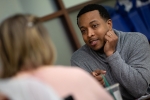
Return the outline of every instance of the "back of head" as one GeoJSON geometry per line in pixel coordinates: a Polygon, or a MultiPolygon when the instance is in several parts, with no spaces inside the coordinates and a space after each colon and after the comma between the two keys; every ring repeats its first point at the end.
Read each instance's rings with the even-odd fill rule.
{"type": "Polygon", "coordinates": [[[110,18],[110,16],[107,10],[102,6],[98,4],[89,4],[85,6],[79,11],[79,12],[77,16],[77,25],[78,23],[78,18],[82,15],[86,13],[91,11],[98,10],[101,17],[105,20],[111,19],[110,18]]]}
{"type": "Polygon", "coordinates": [[[2,74],[1,77],[3,78],[10,77],[14,75],[19,71],[23,69],[37,68],[39,66],[44,65],[48,65],[53,63],[54,59],[54,53],[53,46],[50,40],[50,38],[47,31],[42,25],[40,22],[39,18],[35,17],[36,16],[28,15],[18,14],[13,16],[12,16],[3,21],[1,25],[0,26],[0,58],[3,68],[2,74]]]}

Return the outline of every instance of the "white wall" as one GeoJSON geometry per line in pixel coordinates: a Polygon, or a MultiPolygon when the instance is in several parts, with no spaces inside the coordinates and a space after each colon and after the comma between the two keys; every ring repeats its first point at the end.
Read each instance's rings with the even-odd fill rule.
{"type": "Polygon", "coordinates": [[[55,18],[54,20],[48,21],[44,23],[44,24],[48,30],[50,34],[50,36],[52,39],[52,40],[54,43],[57,50],[57,59],[56,64],[66,65],[70,65],[70,58],[72,54],[73,53],[71,48],[70,43],[67,38],[66,33],[66,31],[65,31],[61,21],[59,18],[55,18]]]}
{"type": "Polygon", "coordinates": [[[90,0],[61,0],[63,1],[66,8],[67,8],[78,5],[79,4],[89,1],[92,1],[90,0]]]}
{"type": "Polygon", "coordinates": [[[22,13],[23,12],[22,8],[19,3],[18,0],[0,0],[0,22],[7,17],[17,13],[22,13]]]}
{"type": "Polygon", "coordinates": [[[57,11],[57,9],[55,5],[54,0],[18,0],[18,1],[20,4],[22,8],[24,13],[30,13],[40,17],[50,14],[56,11],[57,11]]]}
{"type": "Polygon", "coordinates": [[[13,15],[17,13],[28,13],[36,15],[40,17],[50,14],[56,11],[57,11],[57,9],[54,3],[54,0],[0,0],[0,22],[7,17],[13,15]]]}

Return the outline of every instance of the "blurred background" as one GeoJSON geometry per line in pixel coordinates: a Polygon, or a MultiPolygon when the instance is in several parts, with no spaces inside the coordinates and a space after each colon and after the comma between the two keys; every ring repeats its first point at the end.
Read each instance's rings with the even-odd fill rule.
{"type": "Polygon", "coordinates": [[[55,64],[62,65],[70,65],[70,59],[73,52],[79,48],[84,44],[80,30],[78,29],[76,16],[81,8],[86,5],[91,3],[95,3],[103,5],[108,11],[110,13],[113,23],[113,28],[123,31],[136,31],[141,32],[141,33],[146,35],[149,41],[150,41],[150,0],[0,0],[0,23],[6,18],[17,13],[33,14],[39,17],[40,17],[43,22],[43,23],[48,30],[51,38],[55,45],[57,54],[57,59],[55,64]]]}

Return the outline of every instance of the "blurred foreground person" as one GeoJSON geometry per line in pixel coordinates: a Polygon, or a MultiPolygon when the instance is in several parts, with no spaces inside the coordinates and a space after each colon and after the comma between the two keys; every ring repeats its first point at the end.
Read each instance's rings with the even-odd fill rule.
{"type": "MultiPolygon", "coordinates": [[[[54,47],[51,41],[47,31],[42,25],[40,22],[39,18],[35,17],[31,15],[23,15],[20,14],[13,16],[4,20],[0,26],[0,50],[1,68],[2,68],[0,77],[2,78],[0,79],[8,79],[8,78],[12,80],[17,79],[23,79],[34,78],[53,88],[59,96],[63,99],[71,95],[74,100],[112,100],[112,97],[108,94],[104,88],[102,88],[94,78],[84,71],[82,69],[78,68],[67,67],[59,65],[60,66],[53,65],[53,64],[55,60],[55,54],[54,47]]],[[[14,94],[15,96],[15,91],[14,94]]]]}

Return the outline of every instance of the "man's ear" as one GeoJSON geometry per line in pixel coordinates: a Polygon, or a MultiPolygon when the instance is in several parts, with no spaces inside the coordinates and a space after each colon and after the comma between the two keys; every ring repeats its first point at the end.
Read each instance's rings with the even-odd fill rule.
{"type": "Polygon", "coordinates": [[[112,20],[110,19],[107,20],[107,25],[110,32],[112,29],[112,20]]]}

